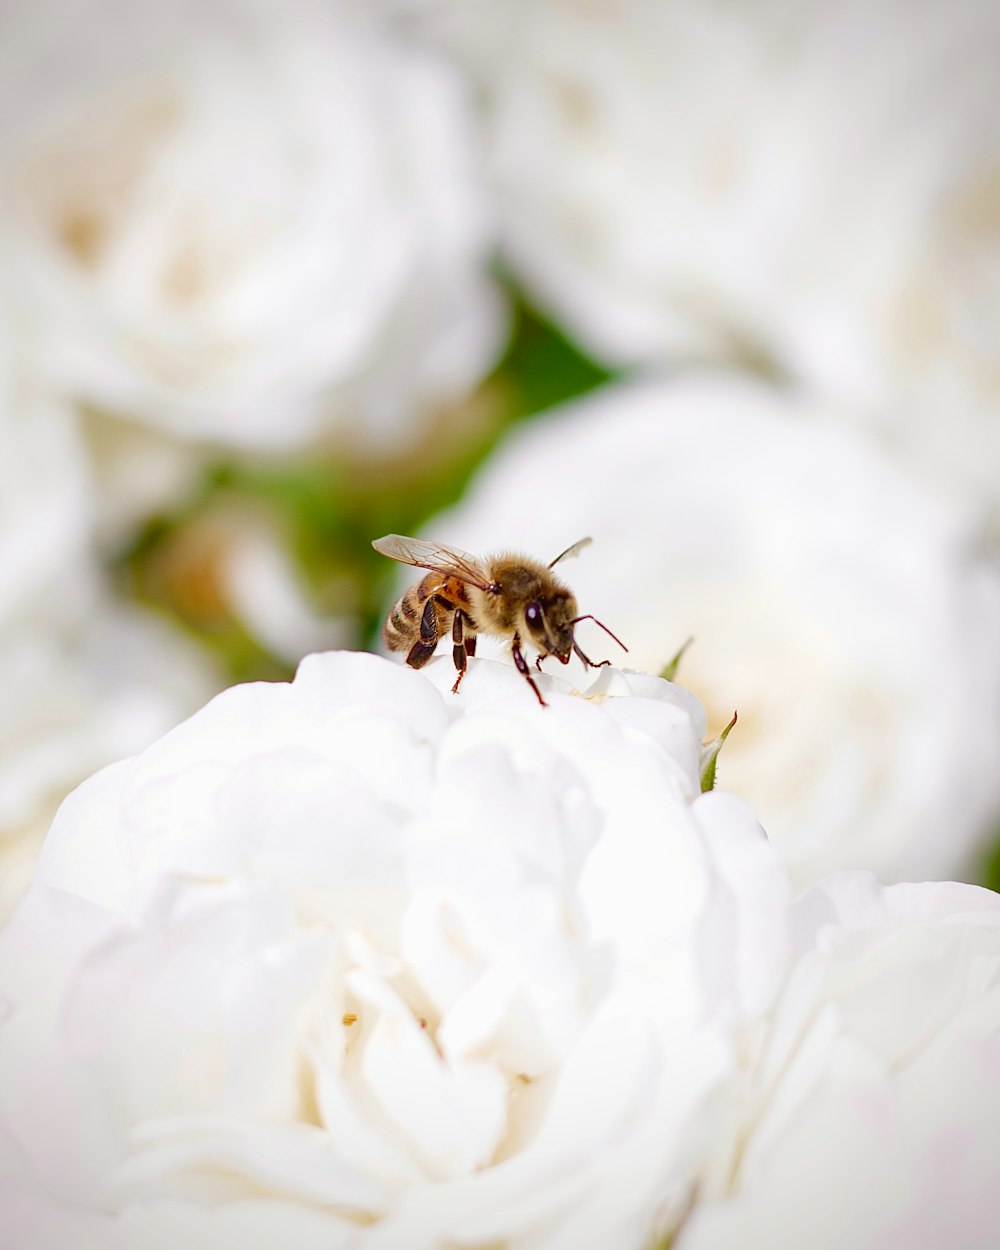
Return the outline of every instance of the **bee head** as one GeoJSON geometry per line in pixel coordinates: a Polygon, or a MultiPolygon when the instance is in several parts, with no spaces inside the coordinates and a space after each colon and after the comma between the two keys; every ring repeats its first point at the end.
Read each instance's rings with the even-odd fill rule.
{"type": "Polygon", "coordinates": [[[567,591],[559,590],[553,594],[533,599],[526,604],[524,611],[525,636],[543,657],[553,655],[565,664],[569,660],[574,640],[574,626],[577,609],[576,601],[573,595],[567,591]]]}

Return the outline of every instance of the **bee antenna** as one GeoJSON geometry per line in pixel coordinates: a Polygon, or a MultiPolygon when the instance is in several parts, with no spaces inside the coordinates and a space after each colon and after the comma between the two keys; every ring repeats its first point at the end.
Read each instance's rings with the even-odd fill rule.
{"type": "Polygon", "coordinates": [[[591,537],[584,537],[573,544],[562,552],[550,562],[548,566],[550,569],[563,560],[574,556],[593,541],[591,537]]]}
{"type": "Polygon", "coordinates": [[[627,646],[605,625],[592,614],[586,614],[575,618],[569,622],[572,626],[585,619],[591,619],[611,637],[624,651],[628,652],[627,646]]]}

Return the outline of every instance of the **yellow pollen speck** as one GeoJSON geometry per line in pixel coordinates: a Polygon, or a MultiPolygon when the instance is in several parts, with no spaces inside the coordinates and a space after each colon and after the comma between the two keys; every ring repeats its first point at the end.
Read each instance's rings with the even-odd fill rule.
{"type": "Polygon", "coordinates": [[[342,1021],[345,1026],[350,1026],[356,1023],[358,1018],[357,1014],[353,1012],[348,1012],[343,1015],[342,1021]]]}

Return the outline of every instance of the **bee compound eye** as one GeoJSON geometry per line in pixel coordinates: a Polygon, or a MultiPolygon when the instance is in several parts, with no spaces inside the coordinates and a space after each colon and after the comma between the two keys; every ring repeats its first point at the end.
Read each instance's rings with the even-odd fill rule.
{"type": "Polygon", "coordinates": [[[532,626],[536,626],[540,624],[542,620],[542,611],[539,603],[533,601],[528,604],[525,610],[526,619],[528,624],[532,626]]]}

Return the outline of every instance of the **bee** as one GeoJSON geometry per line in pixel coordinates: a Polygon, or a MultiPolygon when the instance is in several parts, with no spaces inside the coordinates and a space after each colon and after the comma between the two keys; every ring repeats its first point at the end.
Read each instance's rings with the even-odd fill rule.
{"type": "Polygon", "coordinates": [[[609,659],[594,663],[582,650],[574,637],[574,625],[590,618],[627,651],[611,631],[590,614],[578,615],[575,595],[550,571],[561,561],[578,553],[592,541],[584,537],[546,565],[523,555],[503,554],[483,560],[445,544],[394,535],[372,541],[374,549],[394,560],[430,571],[403,593],[390,612],[383,626],[383,638],[390,651],[407,651],[406,664],[419,669],[431,659],[441,637],[451,636],[456,677],[452,692],[457,692],[480,633],[510,640],[512,659],[543,707],[547,706],[531,673],[522,649],[525,640],[537,651],[536,668],[551,655],[565,665],[573,652],[588,668],[610,665],[609,659]]]}

